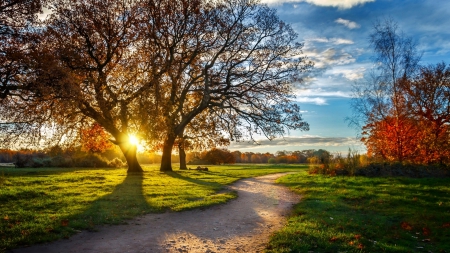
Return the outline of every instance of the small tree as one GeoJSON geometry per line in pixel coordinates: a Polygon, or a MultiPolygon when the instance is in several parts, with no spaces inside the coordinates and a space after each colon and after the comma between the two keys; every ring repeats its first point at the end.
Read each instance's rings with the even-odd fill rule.
{"type": "Polygon", "coordinates": [[[203,158],[205,160],[212,164],[216,165],[217,164],[234,164],[235,160],[233,154],[227,150],[221,149],[217,149],[213,148],[207,152],[206,153],[203,158]]]}

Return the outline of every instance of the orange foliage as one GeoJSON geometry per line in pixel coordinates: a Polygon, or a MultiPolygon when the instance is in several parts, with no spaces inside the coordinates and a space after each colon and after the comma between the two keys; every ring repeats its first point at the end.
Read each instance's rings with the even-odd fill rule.
{"type": "Polygon", "coordinates": [[[367,145],[367,147],[369,156],[379,157],[391,161],[402,161],[414,159],[417,154],[417,149],[420,138],[420,132],[415,122],[405,117],[401,117],[397,118],[393,117],[388,117],[384,120],[365,125],[363,134],[369,136],[361,140],[367,145]]]}
{"type": "Polygon", "coordinates": [[[82,150],[84,151],[96,153],[102,153],[107,150],[113,147],[113,146],[109,140],[108,135],[104,129],[104,128],[99,125],[98,123],[94,123],[90,128],[81,130],[81,136],[82,150]]]}
{"type": "Polygon", "coordinates": [[[450,128],[447,126],[435,127],[433,123],[425,120],[420,120],[404,117],[400,117],[397,119],[393,117],[388,117],[384,120],[365,125],[363,134],[365,137],[361,139],[367,147],[369,156],[381,158],[390,161],[405,161],[415,163],[431,164],[432,163],[446,162],[450,156],[450,150],[448,145],[450,128]]]}

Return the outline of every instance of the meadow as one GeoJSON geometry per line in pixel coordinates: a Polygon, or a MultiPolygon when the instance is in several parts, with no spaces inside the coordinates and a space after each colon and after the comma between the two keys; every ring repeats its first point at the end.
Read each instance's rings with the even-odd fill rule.
{"type": "Polygon", "coordinates": [[[443,252],[450,252],[450,178],[425,178],[417,179],[401,177],[352,177],[317,175],[310,175],[304,171],[294,175],[289,175],[279,179],[278,182],[284,184],[303,196],[301,201],[295,208],[287,226],[273,236],[267,251],[272,252],[443,252]]]}
{"type": "Polygon", "coordinates": [[[241,165],[215,166],[209,167],[209,172],[201,172],[193,170],[159,173],[159,166],[143,166],[145,171],[143,175],[127,175],[126,169],[100,168],[10,168],[0,167],[0,252],[16,247],[51,241],[62,238],[66,238],[81,230],[95,230],[95,225],[108,224],[124,224],[129,219],[143,214],[170,211],[180,211],[224,203],[236,197],[236,193],[224,190],[226,185],[230,184],[239,179],[280,172],[297,171],[304,169],[305,165],[256,165],[241,165]]]}
{"type": "Polygon", "coordinates": [[[450,178],[442,178],[364,177],[309,175],[307,165],[228,165],[210,167],[208,172],[178,170],[168,173],[160,173],[157,166],[144,166],[145,173],[141,176],[126,174],[126,169],[100,168],[93,169],[69,168],[46,168],[32,169],[0,168],[0,252],[17,247],[66,238],[81,230],[95,230],[96,225],[109,224],[125,224],[129,219],[143,214],[170,211],[179,211],[225,203],[236,197],[236,193],[225,190],[227,185],[240,179],[273,173],[293,171],[298,173],[279,178],[278,182],[287,186],[302,196],[301,202],[295,206],[286,226],[272,236],[266,252],[450,252],[450,178]]]}

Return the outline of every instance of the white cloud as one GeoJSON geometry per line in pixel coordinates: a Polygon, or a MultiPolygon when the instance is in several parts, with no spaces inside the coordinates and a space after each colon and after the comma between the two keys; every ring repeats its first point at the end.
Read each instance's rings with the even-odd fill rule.
{"type": "Polygon", "coordinates": [[[355,43],[351,40],[340,38],[335,38],[332,41],[334,42],[332,43],[338,45],[343,44],[353,44],[355,43]]]}
{"type": "Polygon", "coordinates": [[[273,4],[280,4],[294,2],[307,2],[307,3],[319,6],[328,7],[335,7],[341,9],[349,9],[355,6],[364,4],[369,2],[373,2],[376,0],[262,0],[262,3],[273,4]]]}
{"type": "Polygon", "coordinates": [[[355,22],[348,20],[340,18],[336,19],[338,20],[335,20],[336,23],[341,24],[349,28],[349,29],[353,29],[360,28],[360,25],[355,22]]]}
{"type": "Polygon", "coordinates": [[[366,70],[366,68],[364,67],[355,68],[354,66],[350,68],[335,68],[329,71],[331,75],[341,75],[345,78],[352,81],[358,80],[363,78],[366,70]]]}
{"type": "Polygon", "coordinates": [[[311,39],[307,39],[308,42],[315,42],[324,43],[328,43],[329,41],[329,39],[327,38],[313,38],[311,39]]]}
{"type": "Polygon", "coordinates": [[[303,103],[307,103],[319,105],[326,105],[328,104],[326,100],[326,99],[319,97],[297,97],[295,100],[298,102],[303,103]]]}
{"type": "Polygon", "coordinates": [[[355,43],[351,40],[340,38],[330,38],[330,39],[322,37],[317,38],[307,39],[307,42],[311,42],[326,43],[332,43],[336,45],[347,44],[353,44],[355,43]]]}
{"type": "Polygon", "coordinates": [[[301,99],[307,102],[308,102],[308,98],[310,98],[309,102],[322,102],[322,104],[315,103],[315,104],[322,105],[327,105],[326,97],[338,97],[347,98],[351,97],[351,94],[347,92],[341,90],[333,91],[329,89],[332,87],[328,86],[330,87],[325,87],[325,89],[321,88],[309,89],[297,90],[295,93],[298,102],[300,98],[301,99]]]}
{"type": "Polygon", "coordinates": [[[361,79],[364,77],[364,71],[360,72],[355,72],[351,71],[349,72],[345,72],[344,71],[343,76],[349,80],[353,81],[361,79]]]}
{"type": "Polygon", "coordinates": [[[352,55],[348,53],[341,49],[329,48],[320,52],[316,49],[310,50],[305,49],[304,53],[315,63],[314,67],[321,69],[327,68],[331,66],[343,65],[355,62],[356,60],[352,55]]]}

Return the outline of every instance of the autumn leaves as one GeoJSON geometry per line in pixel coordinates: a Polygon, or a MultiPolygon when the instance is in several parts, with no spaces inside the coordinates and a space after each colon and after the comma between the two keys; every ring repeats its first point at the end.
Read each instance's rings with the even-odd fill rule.
{"type": "Polygon", "coordinates": [[[32,23],[30,32],[35,40],[22,40],[20,47],[29,52],[25,66],[18,60],[17,65],[23,70],[16,72],[15,77],[22,77],[18,83],[12,83],[5,79],[0,90],[5,97],[0,105],[2,120],[8,126],[1,129],[4,136],[17,137],[9,142],[14,145],[30,136],[34,137],[29,145],[36,145],[45,136],[50,143],[75,141],[81,131],[97,124],[124,153],[131,172],[143,172],[136,159],[135,151],[120,145],[127,142],[130,135],[140,135],[149,146],[161,147],[162,157],[161,171],[171,171],[171,152],[178,143],[184,143],[183,147],[211,146],[244,137],[250,140],[256,135],[263,135],[270,139],[284,134],[287,129],[308,130],[308,124],[301,118],[300,107],[293,101],[291,84],[300,80],[304,72],[313,65],[303,57],[301,44],[296,43],[297,36],[293,29],[278,18],[274,10],[253,1],[151,1],[93,1],[52,0],[45,3],[52,13],[46,20],[32,23]],[[47,135],[48,128],[57,134],[47,135]],[[9,95],[13,89],[15,96],[9,95]]]}
{"type": "Polygon", "coordinates": [[[355,114],[352,123],[359,121],[362,125],[362,141],[366,144],[369,156],[387,161],[408,162],[425,164],[450,163],[450,68],[444,63],[426,66],[419,66],[420,56],[413,41],[399,32],[396,23],[391,20],[375,23],[370,39],[376,58],[377,68],[367,82],[355,86],[355,92],[353,102],[353,107],[355,114]]]}

